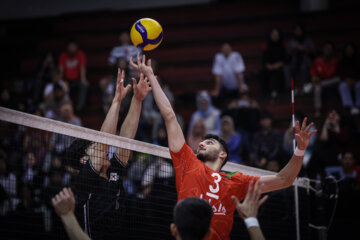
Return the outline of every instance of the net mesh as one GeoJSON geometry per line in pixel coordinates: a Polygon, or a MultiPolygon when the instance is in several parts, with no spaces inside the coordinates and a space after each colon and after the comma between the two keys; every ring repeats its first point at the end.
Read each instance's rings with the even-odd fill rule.
{"type": "MultiPolygon", "coordinates": [[[[172,212],[177,200],[175,184],[175,173],[169,156],[168,149],[161,147],[69,125],[30,115],[17,113],[11,110],[1,109],[0,127],[1,131],[0,214],[1,219],[0,230],[5,239],[46,239],[67,239],[64,229],[51,204],[51,199],[65,186],[71,187],[76,196],[76,216],[83,230],[95,239],[172,239],[169,228],[172,218],[172,212]]],[[[293,187],[269,193],[269,199],[259,211],[258,218],[266,239],[295,239],[296,233],[293,187]]],[[[301,236],[303,240],[309,236],[308,224],[309,220],[308,207],[309,198],[305,189],[299,188],[301,236]]],[[[242,221],[235,213],[233,230],[231,234],[231,239],[250,239],[242,221]]],[[[224,169],[229,172],[239,171],[252,175],[265,175],[269,172],[229,163],[224,169]]],[[[299,186],[305,187],[304,182],[298,181],[299,186]]]]}

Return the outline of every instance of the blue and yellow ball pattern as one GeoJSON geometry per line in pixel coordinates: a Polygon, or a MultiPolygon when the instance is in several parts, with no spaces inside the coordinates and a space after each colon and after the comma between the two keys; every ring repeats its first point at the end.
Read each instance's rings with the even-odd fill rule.
{"type": "Polygon", "coordinates": [[[154,49],[159,46],[163,39],[163,30],[161,26],[156,20],[149,18],[142,18],[135,22],[132,27],[130,33],[130,37],[132,42],[136,47],[140,47],[141,48],[145,51],[149,51],[154,49]]]}

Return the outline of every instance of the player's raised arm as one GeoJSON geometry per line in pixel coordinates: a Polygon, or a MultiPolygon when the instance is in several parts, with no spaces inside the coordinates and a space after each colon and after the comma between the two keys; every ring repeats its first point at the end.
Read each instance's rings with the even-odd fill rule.
{"type": "Polygon", "coordinates": [[[275,175],[268,176],[264,176],[260,177],[259,182],[264,184],[263,192],[267,192],[276,190],[284,188],[291,186],[291,185],[296,178],[301,168],[303,159],[304,153],[310,141],[311,136],[315,134],[317,130],[310,131],[313,125],[313,122],[306,127],[307,118],[305,118],[302,124],[301,129],[299,121],[297,121],[295,126],[296,134],[295,134],[297,142],[297,147],[291,159],[288,163],[280,172],[275,175]]]}
{"type": "MultiPolygon", "coordinates": [[[[134,139],[138,128],[139,120],[141,113],[142,103],[147,95],[151,90],[151,88],[147,78],[141,73],[138,83],[135,78],[132,78],[133,84],[133,89],[134,95],[132,99],[129,111],[121,127],[120,136],[128,138],[134,139]]],[[[130,155],[130,151],[126,149],[116,148],[116,154],[118,158],[119,158],[121,162],[126,163],[130,155]]]]}
{"type": "MultiPolygon", "coordinates": [[[[112,102],[111,106],[101,127],[100,131],[112,134],[116,134],[116,131],[121,103],[121,102],[131,89],[130,85],[124,87],[124,71],[118,70],[118,75],[115,95],[112,102]]],[[[96,171],[101,172],[106,175],[106,171],[110,164],[106,156],[108,152],[109,147],[110,146],[98,143],[94,143],[87,149],[87,153],[90,157],[92,165],[96,171]]]]}
{"type": "Polygon", "coordinates": [[[146,58],[144,54],[141,62],[140,58],[140,54],[137,54],[137,60],[138,64],[134,64],[131,58],[130,60],[130,64],[133,68],[142,73],[148,78],[151,85],[155,101],[165,122],[166,127],[168,136],[169,146],[172,152],[177,152],[181,149],[185,142],[185,139],[183,133],[179,124],[177,121],[176,116],[168,99],[161,88],[161,87],[156,78],[151,67],[151,60],[149,59],[146,65],[146,58]]]}

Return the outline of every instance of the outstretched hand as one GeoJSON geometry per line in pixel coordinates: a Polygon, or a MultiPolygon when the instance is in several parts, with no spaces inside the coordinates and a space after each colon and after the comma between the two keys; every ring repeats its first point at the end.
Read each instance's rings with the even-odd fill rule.
{"type": "Polygon", "coordinates": [[[145,76],[149,78],[154,75],[153,70],[151,66],[151,59],[148,60],[146,64],[146,57],[144,54],[141,61],[140,57],[140,53],[138,53],[137,56],[137,64],[134,63],[132,57],[130,59],[130,65],[137,71],[144,74],[145,76]]]}
{"type": "Polygon", "coordinates": [[[297,146],[299,150],[306,150],[309,144],[311,136],[315,134],[317,131],[317,129],[314,130],[310,132],[310,131],[314,124],[313,122],[306,126],[307,118],[305,118],[302,123],[301,129],[300,126],[300,122],[298,121],[296,121],[295,129],[296,133],[295,134],[297,142],[297,146]]]}
{"type": "Polygon", "coordinates": [[[132,78],[133,84],[134,97],[138,100],[141,101],[143,101],[147,95],[151,90],[152,89],[149,82],[147,77],[144,78],[143,72],[142,74],[141,72],[140,77],[138,84],[135,78],[132,78]]]}
{"type": "Polygon", "coordinates": [[[236,196],[232,196],[232,200],[233,200],[237,211],[239,215],[242,219],[245,219],[251,217],[257,217],[258,210],[261,205],[266,201],[268,197],[267,195],[260,199],[263,187],[263,183],[262,185],[258,180],[256,183],[250,182],[248,189],[247,194],[243,202],[241,204],[239,201],[236,196]]]}
{"type": "Polygon", "coordinates": [[[52,198],[52,203],[54,207],[55,211],[59,217],[61,217],[70,213],[73,213],[75,209],[75,201],[73,193],[70,188],[63,188],[63,190],[59,192],[56,196],[52,198]]]}
{"type": "Polygon", "coordinates": [[[120,68],[119,67],[118,72],[117,81],[115,95],[113,99],[113,103],[118,102],[119,104],[123,100],[130,90],[131,89],[131,85],[126,85],[128,86],[124,87],[124,83],[125,73],[123,69],[122,72],[120,68]]]}

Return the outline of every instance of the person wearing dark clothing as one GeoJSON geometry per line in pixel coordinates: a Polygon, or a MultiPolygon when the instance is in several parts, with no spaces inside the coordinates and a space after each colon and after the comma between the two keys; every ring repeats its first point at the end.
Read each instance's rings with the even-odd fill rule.
{"type": "Polygon", "coordinates": [[[268,41],[263,50],[263,83],[264,91],[268,94],[270,94],[272,98],[276,98],[279,92],[281,91],[284,84],[284,67],[286,56],[286,52],[281,32],[275,27],[270,33],[268,41]]]}

